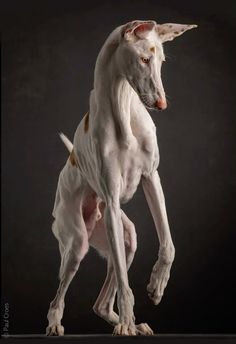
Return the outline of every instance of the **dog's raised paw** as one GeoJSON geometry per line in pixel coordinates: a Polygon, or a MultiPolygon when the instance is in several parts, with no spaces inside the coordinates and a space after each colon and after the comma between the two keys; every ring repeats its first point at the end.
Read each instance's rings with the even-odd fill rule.
{"type": "Polygon", "coordinates": [[[57,325],[48,326],[46,329],[46,336],[63,336],[64,334],[64,327],[61,325],[57,324],[57,325]]]}
{"type": "Polygon", "coordinates": [[[160,302],[162,298],[163,294],[161,293],[160,292],[159,288],[156,286],[151,285],[153,284],[149,284],[147,287],[148,294],[149,298],[153,301],[154,305],[158,305],[160,302]]]}
{"type": "Polygon", "coordinates": [[[158,305],[163,297],[164,291],[170,276],[170,272],[171,264],[166,265],[160,264],[159,259],[155,265],[154,265],[150,279],[150,281],[147,287],[148,294],[149,298],[153,301],[154,305],[158,305]]]}

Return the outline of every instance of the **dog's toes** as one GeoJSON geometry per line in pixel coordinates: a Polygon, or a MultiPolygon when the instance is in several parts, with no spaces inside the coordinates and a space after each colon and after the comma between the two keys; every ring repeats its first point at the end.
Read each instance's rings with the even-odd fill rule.
{"type": "Polygon", "coordinates": [[[64,334],[64,327],[61,325],[51,325],[53,326],[48,326],[46,329],[46,336],[63,336],[64,334]]]}
{"type": "Polygon", "coordinates": [[[121,324],[120,323],[118,324],[114,327],[113,334],[115,336],[120,334],[121,330],[121,324]]]}
{"type": "Polygon", "coordinates": [[[149,285],[147,287],[148,294],[149,298],[153,301],[154,305],[158,305],[160,302],[163,296],[163,293],[161,293],[158,287],[158,284],[156,285],[155,286],[149,283],[149,285]]]}
{"type": "Polygon", "coordinates": [[[136,327],[134,325],[120,324],[120,323],[116,325],[113,332],[113,335],[120,336],[136,336],[136,327]]]}
{"type": "Polygon", "coordinates": [[[141,323],[137,325],[136,326],[136,330],[138,335],[149,336],[155,335],[153,331],[147,323],[141,323]]]}
{"type": "Polygon", "coordinates": [[[136,336],[137,335],[136,328],[135,326],[132,326],[128,327],[128,332],[130,336],[136,336]]]}
{"type": "Polygon", "coordinates": [[[128,325],[124,324],[125,325],[121,325],[120,331],[121,330],[120,334],[126,336],[129,334],[128,331],[128,325]]]}

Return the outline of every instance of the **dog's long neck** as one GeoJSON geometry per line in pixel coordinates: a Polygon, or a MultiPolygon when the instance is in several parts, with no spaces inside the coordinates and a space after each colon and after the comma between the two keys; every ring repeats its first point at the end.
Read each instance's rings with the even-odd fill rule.
{"type": "Polygon", "coordinates": [[[120,72],[119,61],[118,61],[116,52],[119,42],[120,28],[118,28],[110,35],[101,50],[98,56],[95,69],[94,88],[96,105],[99,111],[97,111],[100,115],[105,117],[104,120],[112,116],[116,126],[121,136],[121,140],[125,142],[132,136],[132,132],[130,123],[131,115],[131,107],[132,99],[134,95],[134,91],[124,76],[120,72]]]}

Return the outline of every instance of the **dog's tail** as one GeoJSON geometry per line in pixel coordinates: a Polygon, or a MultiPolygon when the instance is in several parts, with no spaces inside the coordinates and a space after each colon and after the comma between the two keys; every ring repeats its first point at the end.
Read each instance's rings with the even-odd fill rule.
{"type": "Polygon", "coordinates": [[[70,153],[71,153],[73,149],[73,145],[71,141],[66,137],[68,136],[66,136],[61,132],[60,131],[59,135],[62,141],[65,145],[69,152],[70,153]]]}

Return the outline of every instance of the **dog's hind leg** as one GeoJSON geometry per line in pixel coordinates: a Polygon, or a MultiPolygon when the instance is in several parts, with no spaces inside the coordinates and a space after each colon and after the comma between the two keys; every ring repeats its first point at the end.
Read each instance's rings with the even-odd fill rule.
{"type": "MultiPolygon", "coordinates": [[[[68,237],[65,241],[66,236],[64,231],[58,230],[57,236],[60,238],[59,244],[60,250],[62,256],[62,260],[60,270],[60,282],[58,290],[54,300],[50,303],[50,307],[47,316],[49,324],[46,330],[46,334],[51,336],[52,335],[60,336],[64,334],[64,329],[61,324],[61,320],[63,315],[64,307],[64,301],[65,295],[70,283],[79,267],[80,263],[84,257],[88,250],[88,237],[84,221],[82,216],[77,214],[76,215],[70,212],[63,211],[65,212],[62,214],[63,220],[63,226],[67,225],[68,231],[68,237]]],[[[60,224],[56,221],[53,226],[62,226],[62,223],[60,224]]]]}
{"type": "MultiPolygon", "coordinates": [[[[109,323],[114,326],[119,323],[119,316],[114,312],[113,308],[117,289],[114,270],[109,252],[108,244],[104,236],[103,247],[95,247],[99,250],[102,250],[102,252],[106,252],[107,260],[107,273],[105,281],[98,297],[93,307],[94,312],[105,320],[109,323]]],[[[128,270],[133,260],[137,245],[135,227],[133,223],[129,219],[123,211],[121,211],[121,219],[123,224],[124,232],[125,245],[126,257],[127,270],[128,270]]],[[[101,232],[97,234],[101,236],[101,232]]],[[[94,233],[96,236],[96,229],[94,233]]]]}
{"type": "MultiPolygon", "coordinates": [[[[119,317],[117,313],[113,310],[117,289],[114,270],[109,252],[108,247],[106,247],[107,251],[107,275],[105,281],[98,297],[93,307],[94,312],[113,326],[116,326],[119,322],[119,317]]],[[[137,247],[137,243],[135,227],[131,221],[122,210],[121,212],[121,217],[124,229],[125,246],[127,270],[129,269],[133,261],[134,255],[137,247]]],[[[136,331],[137,335],[153,335],[153,332],[149,325],[145,323],[140,324],[136,325],[136,331]]],[[[103,253],[105,248],[103,246],[103,253]]]]}
{"type": "Polygon", "coordinates": [[[117,325],[119,322],[119,318],[118,313],[114,312],[113,307],[115,299],[116,292],[115,283],[115,279],[114,270],[112,264],[111,259],[108,255],[107,260],[107,273],[106,278],[103,285],[98,297],[93,307],[94,312],[113,326],[117,325]]]}

